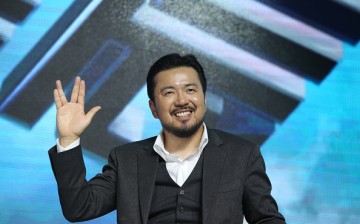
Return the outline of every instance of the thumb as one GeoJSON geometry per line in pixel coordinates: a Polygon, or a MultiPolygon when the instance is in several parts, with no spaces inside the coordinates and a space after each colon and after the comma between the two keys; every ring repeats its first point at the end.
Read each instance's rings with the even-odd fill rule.
{"type": "Polygon", "coordinates": [[[100,106],[96,106],[94,107],[85,115],[87,120],[91,121],[96,113],[102,108],[100,106]]]}

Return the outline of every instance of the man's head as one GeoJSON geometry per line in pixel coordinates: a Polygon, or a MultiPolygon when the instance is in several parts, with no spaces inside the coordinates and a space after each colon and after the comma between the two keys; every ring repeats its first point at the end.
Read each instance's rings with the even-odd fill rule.
{"type": "Polygon", "coordinates": [[[195,133],[202,125],[206,110],[206,100],[205,96],[206,88],[206,79],[202,67],[193,55],[189,55],[181,56],[177,54],[171,54],[163,57],[156,61],[149,71],[147,79],[148,94],[150,99],[149,105],[154,117],[160,119],[162,125],[165,132],[183,138],[189,137],[195,133]]]}
{"type": "Polygon", "coordinates": [[[206,93],[207,85],[207,83],[205,75],[202,67],[194,55],[190,54],[184,55],[186,56],[181,56],[176,53],[172,53],[174,54],[169,54],[162,57],[155,62],[150,68],[147,77],[147,92],[150,99],[150,100],[154,101],[154,85],[155,87],[154,79],[155,77],[159,72],[173,68],[185,66],[183,67],[191,67],[197,72],[204,94],[206,93]]]}

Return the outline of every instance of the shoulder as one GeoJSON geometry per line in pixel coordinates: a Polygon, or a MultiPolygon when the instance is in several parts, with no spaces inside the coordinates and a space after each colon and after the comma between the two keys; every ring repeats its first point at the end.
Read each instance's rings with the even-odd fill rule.
{"type": "Polygon", "coordinates": [[[260,146],[244,138],[234,134],[215,129],[209,129],[208,132],[209,138],[209,142],[212,141],[220,148],[224,150],[228,153],[234,156],[247,157],[251,155],[255,152],[259,152],[260,150],[260,146]]]}
{"type": "Polygon", "coordinates": [[[152,148],[156,139],[156,135],[155,137],[153,137],[139,141],[138,141],[127,143],[123,145],[118,146],[112,149],[110,155],[115,155],[113,154],[120,155],[125,155],[129,156],[131,155],[135,155],[141,151],[144,150],[151,148],[152,148]]]}
{"type": "Polygon", "coordinates": [[[243,146],[254,147],[258,145],[240,136],[230,133],[221,130],[215,129],[209,129],[208,131],[210,140],[216,136],[220,139],[222,140],[225,145],[241,145],[243,146]]]}

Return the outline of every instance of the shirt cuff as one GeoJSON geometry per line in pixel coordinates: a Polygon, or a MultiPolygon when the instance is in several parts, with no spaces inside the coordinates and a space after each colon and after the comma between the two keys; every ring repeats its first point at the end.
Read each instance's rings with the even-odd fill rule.
{"type": "Polygon", "coordinates": [[[62,147],[59,142],[59,138],[57,138],[56,141],[57,148],[57,152],[60,153],[66,151],[67,151],[80,145],[80,138],[76,140],[72,143],[66,147],[62,147]]]}

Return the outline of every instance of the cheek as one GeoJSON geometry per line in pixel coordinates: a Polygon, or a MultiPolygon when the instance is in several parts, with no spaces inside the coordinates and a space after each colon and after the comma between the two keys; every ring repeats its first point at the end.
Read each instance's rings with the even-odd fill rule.
{"type": "Polygon", "coordinates": [[[171,108],[168,103],[167,103],[163,101],[157,105],[157,111],[160,117],[161,116],[165,114],[168,114],[171,109],[171,108]]]}
{"type": "Polygon", "coordinates": [[[198,97],[194,97],[193,100],[193,101],[195,104],[196,105],[204,107],[206,106],[206,101],[203,97],[199,96],[198,97]]]}

